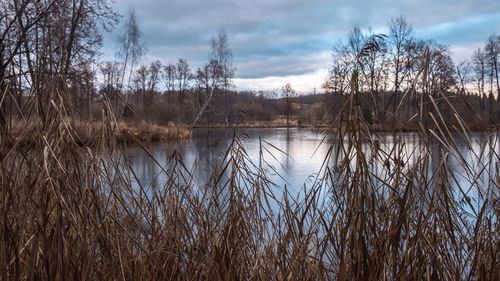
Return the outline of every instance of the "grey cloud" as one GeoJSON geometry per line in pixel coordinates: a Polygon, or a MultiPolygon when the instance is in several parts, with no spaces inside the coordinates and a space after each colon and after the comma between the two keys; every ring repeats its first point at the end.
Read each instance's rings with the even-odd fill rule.
{"type": "MultiPolygon", "coordinates": [[[[349,30],[355,26],[359,26],[363,28],[372,27],[377,30],[383,29],[389,19],[403,14],[417,31],[436,36],[437,42],[441,39],[464,44],[479,37],[459,32],[467,26],[467,19],[500,11],[500,0],[470,1],[466,0],[454,1],[449,0],[441,1],[430,0],[414,1],[376,1],[364,0],[342,1],[314,0],[260,0],[252,1],[218,0],[213,1],[175,0],[170,1],[150,0],[135,1],[131,0],[122,0],[116,3],[116,9],[125,14],[131,5],[135,7],[143,33],[143,38],[149,49],[148,59],[156,58],[166,61],[174,61],[178,57],[186,57],[195,67],[205,62],[208,55],[208,41],[217,31],[223,28],[227,31],[234,54],[238,77],[252,78],[303,74],[328,65],[328,59],[321,54],[328,52],[337,40],[344,37],[349,30]],[[447,23],[456,27],[446,30],[432,29],[447,23]]],[[[116,34],[107,36],[104,44],[113,44],[112,38],[116,34]]],[[[494,14],[492,22],[500,23],[499,16],[494,14]]],[[[109,50],[113,49],[105,46],[109,50]]]]}
{"type": "Polygon", "coordinates": [[[328,59],[330,58],[330,52],[321,52],[323,53],[318,53],[303,55],[297,55],[275,56],[263,58],[254,57],[250,58],[239,59],[235,62],[238,68],[237,71],[241,74],[237,77],[244,78],[256,78],[272,76],[285,76],[308,73],[313,72],[319,69],[327,66],[328,59]]]}

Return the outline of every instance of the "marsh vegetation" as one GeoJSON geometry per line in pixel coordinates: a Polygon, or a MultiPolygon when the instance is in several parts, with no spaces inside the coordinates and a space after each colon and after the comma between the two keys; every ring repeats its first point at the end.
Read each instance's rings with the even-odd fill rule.
{"type": "MultiPolygon", "coordinates": [[[[0,280],[449,280],[500,280],[500,192],[498,107],[494,96],[497,64],[479,69],[478,94],[467,93],[465,79],[456,80],[460,67],[455,68],[444,46],[427,42],[416,44],[405,35],[411,31],[402,18],[390,22],[392,35],[366,34],[355,28],[345,44],[339,44],[325,89],[324,102],[319,119],[317,170],[301,183],[289,185],[280,158],[296,156],[265,138],[256,137],[249,148],[245,135],[234,132],[217,145],[209,143],[206,151],[218,154],[214,159],[205,154],[192,162],[177,149],[158,158],[147,143],[151,138],[186,138],[190,133],[181,125],[169,125],[174,134],[158,126],[139,122],[144,120],[164,125],[173,120],[191,127],[210,124],[211,116],[227,126],[231,121],[230,100],[236,96],[256,101],[255,96],[229,90],[233,70],[226,34],[220,31],[210,43],[210,61],[196,70],[196,86],[188,90],[182,76],[172,76],[179,88],[161,92],[157,88],[161,66],[153,63],[150,68],[136,67],[143,52],[133,14],[126,19],[127,32],[120,40],[122,64],[102,63],[105,79],[98,90],[91,70],[99,44],[99,23],[110,29],[116,22],[116,15],[104,0],[46,1],[23,0],[0,3],[0,216],[0,280]],[[128,135],[154,168],[155,185],[142,181],[123,135],[128,135]],[[160,119],[153,118],[158,101],[171,101],[180,117],[160,119]],[[383,89],[384,81],[394,84],[393,90],[383,89]],[[412,129],[412,142],[401,132],[412,129]],[[204,161],[204,175],[199,176],[200,161],[204,161]],[[486,95],[485,80],[491,91],[486,95]]],[[[279,120],[294,121],[294,101],[307,98],[295,97],[292,86],[284,86],[281,102],[273,98],[261,104],[282,106],[279,120]]],[[[498,38],[492,35],[485,50],[498,51],[498,38]]],[[[181,60],[172,73],[185,73],[185,64],[181,60]]]]}

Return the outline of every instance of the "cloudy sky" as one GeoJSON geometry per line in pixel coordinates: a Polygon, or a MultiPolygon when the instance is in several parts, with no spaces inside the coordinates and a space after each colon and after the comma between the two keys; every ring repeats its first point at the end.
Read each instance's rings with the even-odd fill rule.
{"type": "MultiPolygon", "coordinates": [[[[475,48],[481,47],[490,34],[500,33],[500,0],[410,0],[392,1],[352,0],[348,1],[328,0],[115,0],[114,7],[121,15],[126,15],[131,7],[135,9],[148,53],[144,59],[145,63],[158,59],[165,63],[174,62],[181,57],[187,59],[193,69],[207,61],[209,50],[209,40],[221,29],[226,30],[234,56],[234,64],[237,69],[234,82],[238,89],[267,90],[279,89],[283,84],[290,82],[294,88],[301,92],[319,90],[326,76],[331,54],[332,45],[344,38],[353,27],[358,26],[364,30],[371,28],[377,32],[386,32],[386,25],[389,19],[403,14],[413,27],[418,38],[432,38],[451,47],[455,60],[469,58],[475,48]]],[[[115,55],[117,33],[121,27],[114,34],[105,34],[104,47],[104,57],[111,58],[115,55]]]]}

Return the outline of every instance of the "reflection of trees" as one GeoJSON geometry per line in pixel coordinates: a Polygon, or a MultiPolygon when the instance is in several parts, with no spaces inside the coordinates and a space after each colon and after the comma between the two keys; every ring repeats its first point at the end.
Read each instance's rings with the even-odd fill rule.
{"type": "Polygon", "coordinates": [[[196,135],[191,139],[190,144],[183,145],[181,149],[181,153],[186,161],[185,162],[186,167],[192,171],[198,182],[203,183],[209,181],[212,172],[219,172],[214,170],[219,166],[223,153],[230,145],[232,130],[222,129],[197,129],[196,135]]]}
{"type": "Polygon", "coordinates": [[[286,146],[285,153],[286,151],[285,160],[285,165],[286,171],[290,171],[290,166],[291,166],[290,162],[291,154],[291,144],[290,133],[290,129],[288,126],[286,129],[286,146]]]}

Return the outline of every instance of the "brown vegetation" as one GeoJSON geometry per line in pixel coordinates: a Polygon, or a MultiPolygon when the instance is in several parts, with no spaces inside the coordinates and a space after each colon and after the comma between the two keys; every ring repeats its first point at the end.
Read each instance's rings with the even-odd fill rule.
{"type": "MultiPolygon", "coordinates": [[[[234,139],[220,163],[213,163],[212,177],[199,184],[175,152],[161,174],[169,180],[159,188],[133,185],[134,171],[125,164],[129,161],[115,144],[116,136],[113,121],[105,119],[101,134],[86,134],[102,149],[98,152],[84,148],[71,136],[82,135],[65,119],[52,119],[37,140],[41,147],[35,149],[1,145],[0,156],[0,236],[0,270],[3,280],[41,279],[46,280],[135,280],[139,279],[196,280],[353,280],[383,280],[408,279],[449,280],[466,279],[497,280],[500,276],[500,242],[498,169],[479,171],[462,161],[468,185],[455,187],[456,179],[448,177],[451,167],[447,159],[460,153],[446,124],[438,115],[433,119],[437,130],[420,130],[421,144],[408,156],[403,141],[396,141],[389,147],[385,147],[357,107],[351,107],[337,122],[336,141],[325,158],[325,165],[315,178],[295,199],[288,190],[273,184],[267,177],[272,170],[266,163],[266,144],[262,143],[260,161],[252,163],[238,138],[234,139]],[[367,142],[369,154],[360,145],[367,142]]],[[[490,133],[480,157],[491,157],[492,162],[500,159],[494,147],[499,135],[490,133]]],[[[20,127],[17,139],[33,138],[20,127]]]]}
{"type": "MultiPolygon", "coordinates": [[[[37,149],[16,145],[26,138],[32,139],[28,128],[17,126],[16,144],[6,147],[4,140],[15,138],[9,130],[0,147],[0,272],[2,280],[239,280],[498,280],[500,276],[500,197],[497,142],[499,138],[496,131],[486,132],[478,152],[470,153],[476,162],[487,160],[492,165],[475,167],[463,157],[451,129],[460,133],[470,151],[474,145],[466,124],[443,91],[424,92],[418,107],[419,144],[407,153],[404,141],[396,137],[390,145],[382,142],[361,107],[361,93],[354,90],[342,100],[341,108],[332,124],[334,141],[318,174],[293,197],[288,187],[276,186],[268,177],[275,170],[265,162],[271,145],[262,140],[258,161],[252,161],[236,135],[220,162],[213,162],[211,176],[200,183],[176,151],[159,176],[168,179],[162,187],[152,188],[139,184],[126,156],[116,144],[116,126],[112,117],[103,118],[102,134],[81,133],[76,130],[56,102],[49,109],[55,113],[42,127],[37,149]],[[81,147],[74,135],[86,135],[99,147],[99,151],[81,147]],[[457,158],[465,179],[458,180],[452,170],[451,157],[457,158]],[[446,111],[454,118],[454,124],[443,118],[446,111]],[[436,104],[436,96],[443,101],[436,104]]],[[[357,82],[355,73],[351,81],[357,82]]]]}
{"type": "MultiPolygon", "coordinates": [[[[71,128],[71,134],[67,134],[65,138],[78,144],[88,146],[94,146],[96,137],[108,138],[119,143],[136,143],[140,142],[144,143],[171,140],[184,140],[190,138],[192,131],[185,127],[171,123],[164,125],[157,125],[145,122],[134,122],[116,121],[106,124],[101,121],[95,121],[73,120],[69,118],[64,118],[55,125],[58,131],[63,131],[71,128]]],[[[53,133],[45,129],[40,120],[16,120],[11,122],[10,134],[6,141],[5,145],[21,144],[24,145],[33,145],[41,138],[45,137],[49,133],[53,133]]]]}
{"type": "MultiPolygon", "coordinates": [[[[323,108],[321,122],[329,126],[334,140],[320,171],[293,197],[289,187],[276,186],[268,177],[276,171],[266,162],[271,144],[262,139],[258,161],[252,161],[236,135],[220,161],[212,163],[209,178],[202,181],[190,172],[198,167],[186,167],[179,152],[173,153],[159,175],[167,179],[163,187],[153,188],[140,185],[119,141],[188,137],[189,131],[174,125],[164,127],[142,123],[131,125],[115,120],[122,118],[166,122],[179,118],[192,125],[234,122],[238,124],[256,120],[273,120],[273,112],[293,118],[292,96],[287,94],[285,101],[231,93],[227,89],[233,71],[224,33],[212,41],[213,53],[209,62],[196,71],[195,86],[188,90],[183,86],[165,93],[155,90],[160,67],[157,63],[138,69],[130,87],[123,82],[128,67],[130,77],[142,49],[138,41],[139,33],[131,17],[128,36],[123,37],[124,68],[111,64],[102,72],[106,77],[103,87],[96,91],[92,69],[99,40],[97,24],[112,25],[115,16],[104,0],[45,1],[27,0],[8,0],[0,8],[0,34],[9,40],[0,40],[0,280],[500,280],[500,207],[498,131],[486,131],[478,152],[469,132],[474,125],[495,125],[498,109],[493,93],[495,81],[498,90],[498,75],[491,62],[488,71],[480,67],[478,85],[481,95],[468,96],[463,89],[452,92],[454,70],[447,48],[436,43],[393,40],[400,48],[393,49],[389,60],[384,55],[383,36],[353,31],[332,69],[324,107],[310,106],[311,114],[296,111],[295,116],[309,116],[323,108]],[[419,132],[419,145],[408,153],[405,142],[396,136],[390,145],[383,143],[376,131],[378,124],[409,124],[419,132]],[[471,166],[454,139],[457,134],[463,138],[473,160],[490,165],[471,166]],[[377,77],[388,77],[387,65],[394,66],[394,90],[382,89],[377,77]],[[452,157],[459,163],[464,179],[458,180],[453,172],[452,157]],[[95,111],[104,113],[100,123],[80,121],[79,117],[95,118],[95,111]],[[489,82],[490,93],[486,97],[484,84],[489,82]]],[[[393,22],[393,39],[400,38],[398,30],[411,31],[401,18],[393,22]]],[[[486,49],[489,55],[495,54],[495,36],[486,49]]],[[[479,61],[487,59],[478,53],[479,61]]]]}

